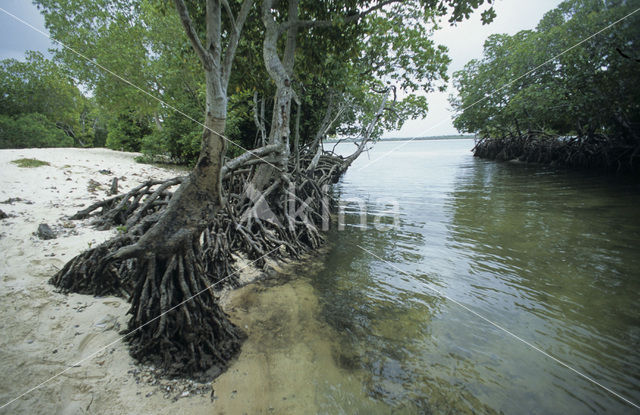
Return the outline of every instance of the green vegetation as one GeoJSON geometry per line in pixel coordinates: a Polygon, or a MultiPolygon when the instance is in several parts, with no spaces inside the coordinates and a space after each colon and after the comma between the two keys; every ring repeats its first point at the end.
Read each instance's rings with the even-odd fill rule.
{"type": "Polygon", "coordinates": [[[50,165],[50,163],[36,159],[30,158],[20,158],[22,159],[13,160],[11,163],[15,164],[19,167],[24,168],[31,168],[50,165]]]}
{"type": "MultiPolygon", "coordinates": [[[[144,152],[144,160],[193,165],[199,153],[206,86],[196,53],[185,39],[182,24],[172,3],[160,0],[100,1],[38,0],[37,4],[45,16],[46,25],[52,36],[155,96],[162,98],[171,108],[121,81],[65,48],[57,50],[52,62],[38,53],[29,53],[25,62],[6,60],[0,63],[0,148],[80,146],[104,146],[117,150],[144,152]]],[[[451,7],[450,22],[461,21],[483,2],[433,1],[391,2],[384,12],[371,13],[353,26],[348,20],[312,30],[298,37],[294,60],[296,67],[296,91],[300,101],[299,144],[311,143],[321,124],[329,120],[323,135],[359,135],[372,118],[380,101],[379,91],[392,84],[401,98],[376,124],[372,135],[378,138],[385,129],[400,128],[407,119],[425,116],[429,106],[421,93],[443,88],[447,80],[446,69],[449,62],[445,48],[434,44],[430,36],[447,9],[451,7]]],[[[228,145],[228,155],[233,157],[262,143],[261,127],[268,133],[272,118],[272,99],[277,89],[261,59],[265,30],[261,27],[260,2],[256,2],[248,14],[247,23],[230,78],[225,135],[238,145],[228,145]]],[[[310,1],[301,3],[300,8],[304,18],[323,20],[348,10],[377,4],[352,0],[332,5],[310,1]]],[[[204,5],[187,3],[196,20],[205,15],[204,5]]],[[[493,9],[486,7],[482,16],[487,23],[493,18],[493,9]]]]}
{"type": "Polygon", "coordinates": [[[60,66],[44,58],[39,52],[28,52],[25,62],[9,59],[0,61],[0,148],[51,147],[103,145],[105,134],[93,102],[82,94],[69,74],[60,66]]]}
{"type": "MultiPolygon", "coordinates": [[[[55,62],[84,89],[92,93],[90,118],[96,128],[83,134],[94,135],[93,139],[67,140],[62,145],[106,146],[118,150],[143,152],[146,160],[193,164],[199,152],[202,126],[198,125],[205,106],[206,86],[197,55],[185,39],[181,21],[172,2],[156,0],[115,1],[36,0],[52,36],[169,104],[170,108],[109,74],[64,47],[56,52],[55,62]]],[[[335,3],[305,1],[299,4],[303,19],[326,20],[341,12],[343,20],[299,34],[294,60],[296,67],[296,92],[300,101],[299,136],[303,142],[311,142],[327,114],[332,117],[324,135],[358,135],[370,121],[380,101],[379,91],[392,84],[402,98],[376,124],[373,136],[379,137],[384,129],[399,128],[407,119],[425,116],[429,106],[421,93],[443,88],[447,79],[446,70],[449,60],[444,47],[435,45],[429,37],[449,8],[451,22],[462,21],[484,2],[452,0],[392,2],[382,11],[370,14],[356,24],[349,24],[349,15],[344,11],[375,6],[378,2],[349,0],[335,3]]],[[[228,154],[232,157],[261,143],[261,127],[268,133],[272,118],[272,101],[276,88],[262,60],[264,34],[260,14],[261,2],[255,2],[250,11],[229,82],[227,116],[225,135],[238,145],[228,145],[228,154]]],[[[196,2],[186,2],[195,21],[206,13],[204,6],[196,2]]],[[[17,131],[6,147],[34,146],[17,131]]],[[[488,5],[481,16],[486,23],[493,19],[493,10],[488,5]]],[[[49,138],[43,145],[59,145],[61,135],[56,140],[49,138]]]]}
{"type": "Polygon", "coordinates": [[[0,148],[17,148],[40,147],[67,147],[73,145],[73,139],[67,135],[43,114],[37,113],[27,113],[13,117],[5,115],[0,115],[0,148]]]}
{"type": "Polygon", "coordinates": [[[535,30],[522,31],[512,36],[499,34],[493,35],[485,42],[484,57],[480,60],[472,60],[453,77],[460,96],[452,99],[452,104],[458,112],[454,124],[460,131],[474,133],[484,138],[500,139],[505,145],[484,141],[481,149],[487,157],[513,158],[518,157],[541,162],[556,161],[561,164],[617,168],[620,164],[636,165],[640,147],[640,91],[637,87],[640,77],[640,64],[630,57],[640,51],[640,15],[632,15],[595,36],[591,36],[632,12],[638,4],[619,0],[567,0],[545,15],[535,30]],[[572,148],[564,148],[564,156],[556,160],[538,154],[542,147],[548,148],[547,136],[561,136],[572,148]],[[544,137],[544,144],[536,144],[537,137],[544,137]],[[503,152],[508,143],[511,150],[503,152]],[[567,51],[583,39],[580,45],[567,51]]]}

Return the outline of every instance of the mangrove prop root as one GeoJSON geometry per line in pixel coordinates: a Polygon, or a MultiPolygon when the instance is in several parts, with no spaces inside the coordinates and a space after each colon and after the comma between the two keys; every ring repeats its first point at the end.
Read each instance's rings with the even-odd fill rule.
{"type": "Polygon", "coordinates": [[[141,362],[153,364],[165,370],[168,376],[187,376],[204,380],[211,380],[224,371],[232,359],[238,354],[244,335],[229,319],[218,305],[210,283],[205,277],[201,252],[197,242],[167,258],[154,255],[142,259],[137,271],[136,284],[132,298],[132,306],[129,312],[132,316],[129,322],[127,339],[132,356],[141,362]]]}
{"type": "Polygon", "coordinates": [[[208,227],[203,233],[202,237],[203,241],[202,255],[204,266],[204,271],[211,282],[215,283],[218,289],[228,286],[235,288],[239,286],[238,274],[233,271],[232,262],[233,264],[232,250],[230,246],[233,231],[232,222],[228,214],[218,214],[213,224],[208,227]]]}
{"type": "Polygon", "coordinates": [[[144,216],[165,206],[170,198],[172,194],[167,190],[171,187],[182,183],[185,177],[177,177],[167,180],[149,180],[136,187],[125,194],[115,196],[93,204],[70,217],[71,220],[85,219],[94,216],[96,217],[93,224],[97,229],[104,230],[109,229],[114,226],[122,225],[133,226],[144,216]]]}
{"type": "Polygon", "coordinates": [[[124,247],[132,245],[153,225],[157,222],[161,212],[157,212],[145,217],[124,235],[120,235],[78,255],[71,260],[48,281],[61,292],[66,293],[72,292],[98,296],[113,295],[128,298],[133,289],[136,260],[132,258],[116,261],[109,260],[109,255],[124,247]]]}
{"type": "Polygon", "coordinates": [[[123,224],[125,233],[72,259],[50,282],[63,292],[78,292],[87,294],[128,296],[132,305],[127,338],[132,356],[143,362],[149,362],[164,369],[168,376],[185,376],[212,379],[224,370],[240,349],[244,335],[228,318],[217,304],[214,291],[226,285],[236,287],[239,282],[233,266],[233,253],[243,253],[259,267],[266,265],[267,258],[276,259],[294,258],[321,245],[324,241],[322,230],[325,224],[328,200],[327,185],[336,181],[345,170],[344,158],[324,153],[318,158],[307,152],[300,157],[300,164],[311,168],[293,168],[272,178],[260,199],[269,206],[273,217],[267,220],[257,217],[255,203],[246,195],[247,183],[251,183],[257,169],[256,165],[231,171],[223,178],[224,204],[221,209],[206,215],[207,209],[192,206],[198,195],[184,176],[162,181],[149,180],[128,192],[97,203],[77,213],[72,219],[95,218],[94,225],[101,230],[123,224]],[[169,191],[174,186],[182,183],[185,190],[169,191]]]}
{"type": "MultiPolygon", "coordinates": [[[[321,233],[323,212],[326,194],[322,189],[323,185],[334,183],[344,171],[341,164],[345,160],[338,156],[322,154],[312,172],[298,171],[286,177],[265,196],[265,201],[277,215],[279,220],[277,224],[265,221],[241,220],[251,215],[252,204],[248,203],[243,193],[253,171],[249,169],[236,171],[226,175],[222,183],[227,195],[227,203],[204,233],[202,246],[205,272],[213,282],[224,280],[223,285],[238,286],[238,278],[233,273],[231,252],[245,252],[250,259],[257,259],[279,247],[271,256],[274,260],[295,257],[322,244],[325,240],[321,233]],[[293,203],[293,212],[298,211],[303,204],[307,204],[305,211],[306,220],[291,216],[289,206],[284,203],[293,203]],[[295,187],[295,196],[289,193],[289,187],[295,187]]],[[[72,219],[95,217],[94,224],[98,229],[105,229],[122,224],[130,235],[133,229],[141,227],[151,217],[158,216],[163,212],[172,196],[168,189],[185,181],[183,176],[163,181],[148,180],[125,194],[101,201],[75,214],[72,219]]],[[[312,156],[302,154],[301,165],[308,165],[312,160],[312,156]]],[[[266,258],[257,260],[257,266],[264,266],[266,258]]],[[[134,233],[139,237],[149,226],[134,233]]],[[[85,278],[81,272],[79,277],[85,278]]]]}
{"type": "Polygon", "coordinates": [[[599,134],[562,138],[538,132],[530,132],[522,135],[511,135],[499,138],[483,138],[477,141],[473,150],[474,156],[501,161],[516,160],[527,162],[575,168],[594,169],[623,173],[640,173],[640,143],[633,143],[620,139],[615,139],[599,134]]]}
{"type": "Polygon", "coordinates": [[[132,238],[125,236],[120,236],[88,250],[77,256],[70,261],[48,281],[63,293],[72,292],[100,296],[113,295],[127,298],[132,290],[132,281],[131,274],[133,267],[132,260],[127,260],[116,262],[104,261],[108,254],[132,243],[132,238]]]}

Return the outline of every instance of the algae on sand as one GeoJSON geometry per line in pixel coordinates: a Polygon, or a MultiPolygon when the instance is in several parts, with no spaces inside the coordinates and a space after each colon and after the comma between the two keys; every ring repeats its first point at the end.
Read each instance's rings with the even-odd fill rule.
{"type": "Polygon", "coordinates": [[[23,158],[11,161],[11,163],[15,164],[19,167],[24,168],[33,168],[43,166],[48,166],[51,164],[50,163],[33,158],[23,158]]]}

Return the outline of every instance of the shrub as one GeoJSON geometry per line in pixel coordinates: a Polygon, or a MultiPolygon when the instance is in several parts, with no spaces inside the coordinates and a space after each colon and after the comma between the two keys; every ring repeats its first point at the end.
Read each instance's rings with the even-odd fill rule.
{"type": "Polygon", "coordinates": [[[64,147],[73,146],[73,139],[67,135],[52,122],[47,119],[44,115],[37,113],[31,113],[27,114],[23,114],[15,118],[5,115],[0,115],[0,148],[21,148],[44,147],[64,147]]]}

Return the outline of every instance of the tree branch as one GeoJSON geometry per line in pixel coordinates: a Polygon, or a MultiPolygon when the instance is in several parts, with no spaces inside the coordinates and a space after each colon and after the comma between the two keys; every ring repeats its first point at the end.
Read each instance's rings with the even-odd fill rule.
{"type": "Polygon", "coordinates": [[[263,45],[263,55],[267,71],[272,79],[275,81],[278,88],[282,88],[286,82],[290,82],[290,78],[279,57],[277,47],[280,30],[284,24],[278,24],[275,19],[271,11],[274,0],[264,0],[262,4],[262,20],[265,27],[265,31],[263,45]]]}
{"type": "Polygon", "coordinates": [[[357,150],[352,154],[346,158],[344,164],[345,168],[350,166],[353,162],[365,149],[367,144],[371,139],[375,126],[379,121],[383,114],[388,100],[390,89],[387,89],[383,94],[382,100],[375,115],[365,130],[362,140],[359,144],[357,150]]]}
{"type": "Polygon", "coordinates": [[[333,92],[329,96],[329,100],[325,114],[316,133],[313,141],[311,147],[310,147],[312,151],[315,151],[321,139],[325,132],[329,127],[331,118],[334,108],[335,100],[335,96],[333,92]]]}
{"type": "MultiPolygon", "coordinates": [[[[287,29],[286,44],[283,59],[283,66],[291,78],[293,75],[293,70],[295,59],[295,54],[298,26],[292,25],[287,29]]],[[[298,0],[289,0],[288,7],[288,21],[298,21],[299,15],[298,4],[298,0]]]]}
{"type": "Polygon", "coordinates": [[[223,177],[229,172],[237,169],[241,167],[254,158],[263,158],[268,155],[275,152],[282,150],[282,146],[279,144],[270,144],[247,152],[233,159],[226,162],[222,168],[221,177],[223,177]]]}
{"type": "MultiPolygon", "coordinates": [[[[281,24],[280,23],[279,32],[282,33],[292,27],[302,28],[303,27],[307,28],[320,27],[329,27],[338,24],[338,21],[330,20],[290,20],[281,24]]],[[[400,3],[404,0],[385,0],[357,14],[347,17],[340,22],[345,23],[353,23],[373,12],[378,10],[390,4],[396,3],[400,3]]]]}
{"type": "Polygon", "coordinates": [[[223,80],[223,84],[226,90],[229,80],[232,66],[242,30],[251,9],[255,0],[244,0],[242,4],[236,20],[233,19],[233,15],[227,0],[223,0],[223,3],[226,10],[232,23],[233,29],[230,35],[223,62],[223,71],[222,76],[223,80]]]}
{"type": "Polygon", "coordinates": [[[209,53],[204,48],[189,15],[188,10],[183,0],[174,0],[177,10],[186,33],[191,43],[194,50],[200,59],[205,70],[212,70],[213,66],[213,60],[209,53]]]}
{"type": "MultiPolygon", "coordinates": [[[[258,113],[258,93],[256,89],[253,96],[254,108],[254,122],[259,131],[261,138],[261,144],[264,145],[266,144],[266,129],[264,125],[264,115],[262,110],[262,119],[258,113]]],[[[262,109],[264,109],[264,101],[262,101],[262,109]]]]}
{"type": "Polygon", "coordinates": [[[221,9],[220,0],[206,0],[206,43],[205,47],[212,59],[213,68],[218,69],[220,68],[222,45],[222,30],[221,9]]]}
{"type": "Polygon", "coordinates": [[[228,0],[222,0],[222,3],[228,16],[231,23],[232,28],[233,32],[237,33],[238,31],[233,13],[230,6],[228,2],[228,0]]]}

